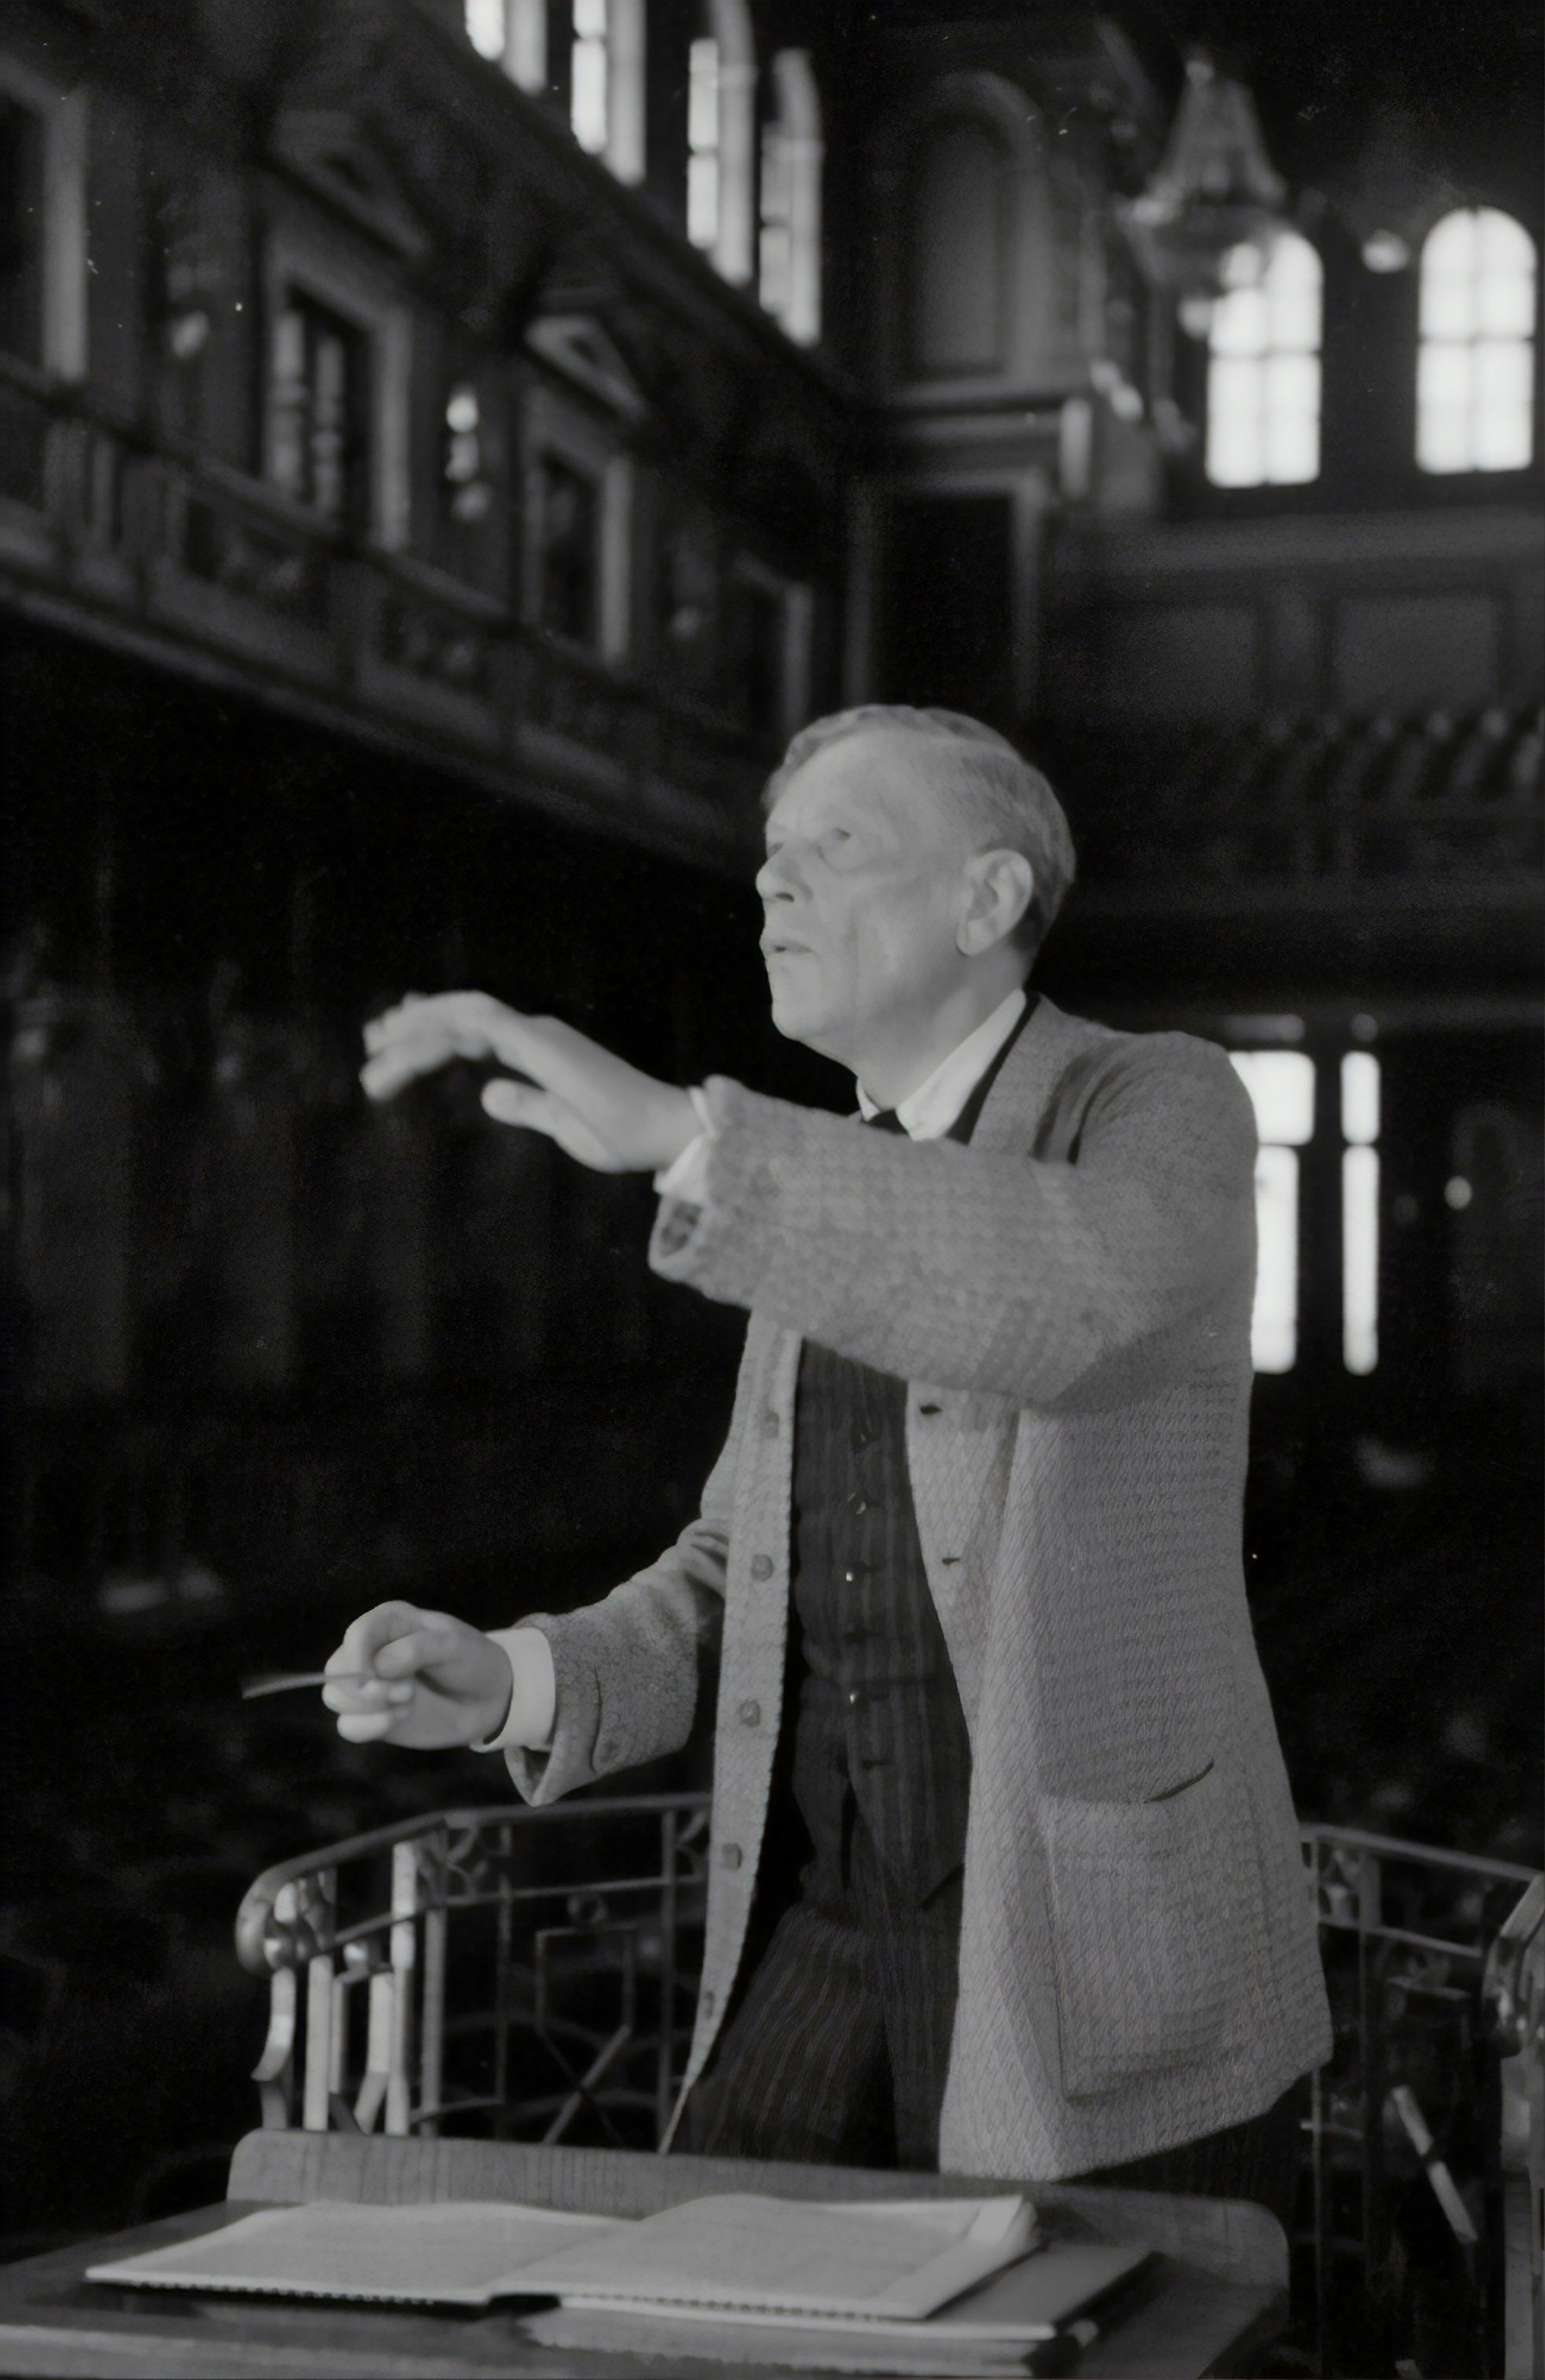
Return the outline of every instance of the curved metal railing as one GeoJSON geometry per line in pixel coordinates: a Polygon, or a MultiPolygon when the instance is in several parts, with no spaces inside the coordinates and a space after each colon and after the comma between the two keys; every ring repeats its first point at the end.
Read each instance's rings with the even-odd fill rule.
{"type": "Polygon", "coordinates": [[[560,2140],[587,2110],[608,2138],[639,2146],[639,2132],[663,2133],[689,2032],[697,1966],[687,1949],[702,1920],[710,1797],[686,1793],[441,1811],[335,1843],[269,1867],[246,1892],[237,1921],[237,1949],[245,1968],[270,1980],[269,2031],[257,2070],[264,2126],[435,2133],[446,2120],[479,2118],[500,2135],[560,2140]]]}
{"type": "MultiPolygon", "coordinates": [[[[246,1893],[236,1928],[242,1964],[270,1981],[269,2033],[257,2070],[265,2126],[432,2134],[447,2125],[550,2142],[578,2133],[638,2147],[658,2143],[669,2119],[690,2035],[706,1884],[710,1796],[680,1793],[445,1810],[360,1835],[270,1867],[246,1893]]],[[[1365,2297],[1385,2287],[1398,2192],[1431,2185],[1466,2272],[1478,2351],[1505,2325],[1508,2370],[1541,2374],[1539,2213],[1545,2177],[1545,1878],[1527,1867],[1346,1828],[1309,1825],[1302,1841],[1335,2019],[1335,2049],[1312,2081],[1305,2140],[1317,2333],[1326,2347],[1337,2266],[1359,2264],[1365,2297]],[[1474,2116],[1493,2096],[1501,2056],[1501,2123],[1474,2116]]]]}

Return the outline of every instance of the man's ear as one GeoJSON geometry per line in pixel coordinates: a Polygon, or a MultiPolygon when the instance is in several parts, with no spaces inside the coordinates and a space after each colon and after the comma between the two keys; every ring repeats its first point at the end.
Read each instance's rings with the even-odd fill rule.
{"type": "Polygon", "coordinates": [[[1032,864],[1023,853],[1010,849],[997,849],[974,856],[968,864],[967,891],[956,929],[957,949],[967,957],[982,955],[1008,938],[1028,909],[1036,888],[1032,864]]]}

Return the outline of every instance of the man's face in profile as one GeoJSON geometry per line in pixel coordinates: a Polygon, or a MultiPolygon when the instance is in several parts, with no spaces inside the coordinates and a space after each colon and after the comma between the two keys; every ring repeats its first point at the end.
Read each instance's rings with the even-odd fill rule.
{"type": "Polygon", "coordinates": [[[928,1018],[961,975],[955,930],[969,844],[965,825],[927,782],[928,762],[914,738],[879,728],[855,733],[816,751],[780,791],[765,822],[767,857],[756,880],[766,917],[760,942],[771,988],[773,1022],[781,1033],[833,1058],[848,1062],[871,1041],[877,1026],[893,1032],[912,1012],[928,1018]]]}

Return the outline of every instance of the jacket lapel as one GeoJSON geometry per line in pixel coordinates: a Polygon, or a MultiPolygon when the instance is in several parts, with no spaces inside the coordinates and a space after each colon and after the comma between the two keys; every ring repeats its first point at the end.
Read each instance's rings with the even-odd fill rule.
{"type": "MultiPolygon", "coordinates": [[[[926,1571],[974,1743],[991,1591],[1017,1413],[1008,1399],[915,1383],[908,1393],[906,1436],[914,1505],[926,1571]]],[[[1044,1150],[1056,1089],[1077,1049],[1087,1046],[1089,1027],[1071,1021],[1042,997],[1005,1057],[971,1135],[971,1148],[1028,1158],[1044,1150]]]]}
{"type": "Polygon", "coordinates": [[[1042,996],[1007,1054],[990,1090],[970,1140],[973,1148],[999,1152],[1015,1151],[1028,1156],[1040,1154],[1058,1084],[1075,1055],[1088,1050],[1092,1029],[1087,1022],[1070,1019],[1042,996]]]}

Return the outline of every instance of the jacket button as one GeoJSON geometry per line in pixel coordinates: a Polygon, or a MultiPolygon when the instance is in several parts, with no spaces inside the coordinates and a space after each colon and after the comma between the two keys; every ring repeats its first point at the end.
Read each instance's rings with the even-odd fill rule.
{"type": "Polygon", "coordinates": [[[739,1703],[737,1715],[741,1723],[748,1728],[760,1725],[761,1714],[760,1703],[752,1698],[739,1703]]]}
{"type": "Polygon", "coordinates": [[[720,1852],[721,1863],[726,1869],[736,1870],[743,1864],[743,1853],[740,1846],[733,1842],[727,1842],[722,1845],[720,1852]]]}
{"type": "Polygon", "coordinates": [[[864,1690],[857,1687],[848,1691],[846,1700],[853,1709],[862,1709],[865,1706],[867,1698],[864,1690]]]}
{"type": "Polygon", "coordinates": [[[597,1760],[599,1765],[610,1765],[616,1759],[618,1748],[614,1741],[610,1740],[598,1746],[597,1760]]]}
{"type": "Polygon", "coordinates": [[[780,1427],[780,1417],[776,1412],[767,1410],[761,1417],[760,1426],[761,1435],[767,1439],[772,1439],[778,1435],[780,1427]]]}
{"type": "Polygon", "coordinates": [[[772,1559],[764,1553],[759,1553],[753,1557],[749,1566],[751,1577],[760,1581],[768,1580],[772,1574],[774,1566],[772,1559]]]}

